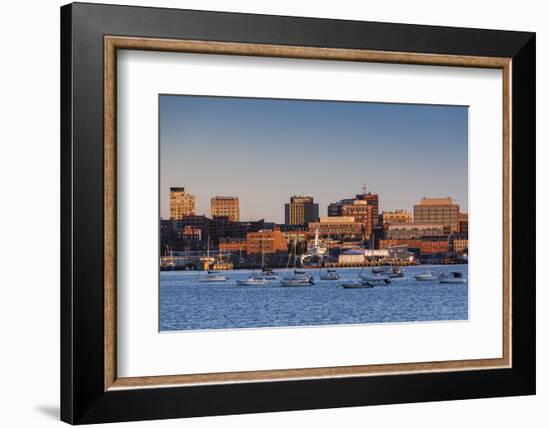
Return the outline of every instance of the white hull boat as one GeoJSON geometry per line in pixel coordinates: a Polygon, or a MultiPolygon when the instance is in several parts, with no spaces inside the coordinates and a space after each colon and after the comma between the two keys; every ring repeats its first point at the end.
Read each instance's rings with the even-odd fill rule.
{"type": "Polygon", "coordinates": [[[267,270],[263,271],[257,272],[252,273],[252,277],[255,278],[268,280],[274,280],[278,279],[278,276],[276,272],[275,272],[267,270]]]}
{"type": "Polygon", "coordinates": [[[268,280],[263,278],[259,278],[249,277],[248,279],[242,280],[237,280],[237,285],[242,286],[261,286],[269,284],[268,280]]]}
{"type": "Polygon", "coordinates": [[[228,281],[227,277],[225,275],[215,272],[208,272],[206,276],[200,277],[197,282],[211,283],[224,282],[228,281]]]}
{"type": "Polygon", "coordinates": [[[433,272],[423,272],[423,273],[415,275],[414,274],[414,278],[418,281],[432,281],[437,280],[440,278],[433,272]]]}
{"type": "Polygon", "coordinates": [[[325,272],[323,272],[319,275],[321,280],[336,280],[340,279],[340,275],[337,271],[333,270],[328,270],[325,272]]]}
{"type": "Polygon", "coordinates": [[[283,278],[281,280],[281,286],[286,287],[298,287],[309,286],[314,285],[314,281],[312,276],[307,275],[297,274],[292,276],[283,278]]]}
{"type": "Polygon", "coordinates": [[[390,283],[391,283],[391,279],[387,276],[386,275],[374,274],[368,274],[364,273],[359,276],[361,282],[368,282],[372,284],[373,285],[386,285],[390,283]]]}

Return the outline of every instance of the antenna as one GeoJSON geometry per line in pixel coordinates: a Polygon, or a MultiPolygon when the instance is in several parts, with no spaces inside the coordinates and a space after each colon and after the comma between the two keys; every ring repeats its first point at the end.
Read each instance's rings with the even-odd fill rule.
{"type": "Polygon", "coordinates": [[[362,193],[365,194],[367,193],[367,187],[366,183],[362,185],[362,193]]]}

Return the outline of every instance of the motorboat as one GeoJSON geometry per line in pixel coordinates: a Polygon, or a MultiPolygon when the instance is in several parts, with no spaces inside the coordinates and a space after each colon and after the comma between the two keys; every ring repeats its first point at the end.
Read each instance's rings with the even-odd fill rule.
{"type": "Polygon", "coordinates": [[[427,271],[422,273],[414,275],[414,278],[418,281],[432,281],[437,280],[440,278],[439,277],[435,272],[431,271],[427,271]]]}
{"type": "Polygon", "coordinates": [[[374,285],[386,285],[392,282],[391,281],[391,280],[387,275],[377,274],[361,273],[359,276],[360,281],[365,282],[369,282],[373,284],[374,285]]]}
{"type": "Polygon", "coordinates": [[[268,269],[267,269],[262,270],[257,272],[253,272],[251,276],[255,278],[269,280],[274,280],[278,279],[278,275],[277,273],[273,271],[268,269]]]}
{"type": "Polygon", "coordinates": [[[356,289],[369,288],[373,288],[374,286],[364,281],[358,281],[356,282],[345,282],[341,284],[344,289],[356,289]]]}
{"type": "Polygon", "coordinates": [[[214,283],[215,282],[224,282],[228,281],[228,278],[224,275],[217,271],[208,271],[206,276],[203,276],[198,279],[198,282],[214,283]]]}
{"type": "Polygon", "coordinates": [[[309,286],[314,285],[314,281],[312,275],[293,275],[286,277],[282,278],[280,282],[282,287],[294,287],[309,286]]]}
{"type": "Polygon", "coordinates": [[[269,284],[269,280],[268,280],[264,278],[260,278],[251,276],[247,279],[241,280],[236,281],[237,285],[242,286],[261,286],[269,284]]]}
{"type": "Polygon", "coordinates": [[[404,272],[402,267],[398,266],[382,266],[380,267],[373,267],[372,269],[372,273],[375,274],[382,274],[387,276],[390,278],[400,278],[404,277],[404,272]]]}
{"type": "Polygon", "coordinates": [[[321,280],[336,280],[340,279],[340,274],[335,270],[328,269],[324,272],[321,272],[319,275],[321,280]]]}
{"type": "Polygon", "coordinates": [[[439,282],[442,283],[466,283],[467,281],[462,272],[451,272],[449,273],[445,273],[441,275],[439,282]]]}

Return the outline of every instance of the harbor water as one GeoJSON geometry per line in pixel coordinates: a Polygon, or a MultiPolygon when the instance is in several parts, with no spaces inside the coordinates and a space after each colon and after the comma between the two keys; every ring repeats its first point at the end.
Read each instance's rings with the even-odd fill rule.
{"type": "MultiPolygon", "coordinates": [[[[443,284],[438,281],[417,281],[413,276],[426,271],[445,272],[462,272],[467,279],[468,265],[452,265],[430,266],[404,267],[404,278],[392,278],[390,285],[364,289],[344,289],[341,282],[355,280],[360,272],[360,268],[336,269],[341,276],[341,280],[323,281],[319,279],[319,269],[307,269],[306,273],[314,276],[315,285],[307,287],[282,287],[277,279],[267,285],[255,286],[237,286],[236,279],[248,279],[252,271],[243,270],[222,271],[229,281],[215,283],[199,282],[200,278],[205,276],[206,272],[173,271],[160,273],[160,331],[254,328],[407,322],[468,320],[468,283],[443,284]]],[[[285,274],[285,270],[276,270],[281,279],[285,274]]],[[[363,272],[370,272],[370,268],[365,268],[363,272]]]]}

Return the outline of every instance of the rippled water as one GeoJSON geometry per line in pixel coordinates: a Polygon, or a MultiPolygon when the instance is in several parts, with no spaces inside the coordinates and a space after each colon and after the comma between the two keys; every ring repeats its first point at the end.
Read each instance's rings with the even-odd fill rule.
{"type": "MultiPolygon", "coordinates": [[[[392,279],[392,284],[366,289],[342,289],[341,284],[343,279],[356,279],[360,269],[338,269],[342,279],[337,281],[319,281],[319,270],[308,270],[315,278],[316,284],[310,287],[282,288],[278,281],[262,286],[237,286],[235,280],[248,278],[251,272],[243,270],[223,272],[230,280],[224,283],[201,283],[196,281],[205,272],[160,272],[160,331],[183,330],[247,328],[400,322],[462,320],[468,319],[468,284],[441,284],[437,281],[425,282],[416,281],[412,276],[427,270],[446,271],[460,271],[467,277],[468,265],[450,266],[417,266],[404,268],[405,278],[392,279]]],[[[285,272],[277,271],[281,277],[285,272]]]]}

